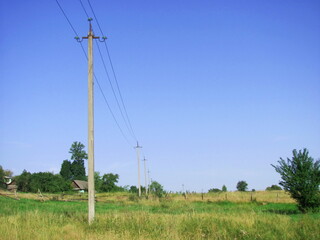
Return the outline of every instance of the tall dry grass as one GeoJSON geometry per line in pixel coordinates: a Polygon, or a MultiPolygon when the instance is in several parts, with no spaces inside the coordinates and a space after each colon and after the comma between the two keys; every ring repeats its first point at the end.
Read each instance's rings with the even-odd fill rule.
{"type": "MultiPolygon", "coordinates": [[[[172,199],[178,201],[210,201],[215,202],[219,201],[242,202],[249,202],[253,200],[255,201],[271,203],[295,203],[295,200],[291,198],[287,192],[280,190],[282,191],[266,191],[244,192],[234,191],[236,192],[205,193],[204,194],[198,193],[187,194],[186,197],[181,194],[167,194],[165,199],[172,199]]],[[[46,193],[42,194],[43,198],[38,194],[30,193],[22,193],[21,192],[17,193],[18,197],[23,199],[48,200],[73,201],[82,201],[86,200],[88,196],[87,193],[80,194],[75,192],[65,194],[61,193],[57,194],[46,193]]],[[[137,198],[134,194],[123,192],[119,192],[115,193],[96,193],[96,200],[99,202],[117,201],[121,201],[125,202],[137,198]]],[[[149,197],[150,200],[157,200],[157,198],[150,196],[149,197]]],[[[0,194],[8,193],[0,189],[0,194]]],[[[143,196],[142,199],[146,199],[143,196]]]]}
{"type": "Polygon", "coordinates": [[[133,195],[126,193],[107,193],[97,194],[96,217],[94,223],[89,227],[87,223],[86,202],[68,202],[76,196],[64,196],[62,201],[50,201],[50,199],[58,200],[59,195],[55,194],[47,195],[49,200],[41,203],[37,194],[19,194],[22,199],[18,201],[0,196],[0,239],[9,240],[71,239],[170,239],[174,240],[183,239],[287,239],[319,239],[320,233],[320,214],[303,215],[298,213],[289,195],[281,191],[266,192],[261,192],[246,193],[234,192],[205,194],[202,199],[202,194],[189,194],[186,200],[182,195],[170,194],[161,200],[152,198],[146,199],[139,199],[133,195]]]}
{"type": "Polygon", "coordinates": [[[96,240],[101,239],[170,239],[174,240],[183,239],[296,239],[319,239],[320,233],[319,222],[308,216],[305,216],[299,220],[292,220],[289,216],[270,214],[251,212],[242,212],[192,213],[175,215],[169,214],[153,214],[146,212],[116,212],[97,215],[94,223],[90,226],[87,225],[86,214],[81,214],[70,216],[62,214],[53,214],[35,211],[35,212],[20,213],[12,216],[0,216],[1,223],[0,227],[1,239],[8,240],[37,240],[88,239],[96,240]]]}
{"type": "Polygon", "coordinates": [[[192,194],[187,194],[186,200],[183,195],[174,195],[174,198],[178,200],[200,201],[203,200],[216,202],[219,201],[242,202],[246,202],[255,201],[271,203],[295,203],[295,200],[291,198],[287,192],[283,191],[264,191],[246,192],[242,192],[237,191],[233,192],[229,192],[211,193],[202,194],[198,193],[192,194]]]}

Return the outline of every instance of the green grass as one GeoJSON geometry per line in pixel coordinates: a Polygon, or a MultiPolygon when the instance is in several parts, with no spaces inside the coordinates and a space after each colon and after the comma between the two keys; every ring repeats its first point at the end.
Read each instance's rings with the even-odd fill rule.
{"type": "MultiPolygon", "coordinates": [[[[264,205],[257,202],[236,203],[227,201],[215,202],[197,201],[193,202],[181,201],[149,201],[151,202],[143,201],[134,202],[122,201],[114,201],[102,202],[96,202],[96,213],[102,213],[113,212],[142,211],[150,213],[180,214],[191,213],[213,213],[222,212],[226,213],[233,212],[248,212],[246,211],[262,212],[266,213],[287,215],[292,217],[304,215],[300,214],[296,205],[291,203],[269,203],[264,205]]],[[[42,202],[37,200],[27,199],[15,200],[8,198],[0,197],[0,213],[4,215],[10,215],[30,211],[35,211],[50,213],[63,213],[68,212],[87,213],[87,202],[74,202],[52,201],[48,201],[42,202]]],[[[320,214],[318,213],[308,214],[316,218],[320,218],[320,214]]]]}
{"type": "Polygon", "coordinates": [[[96,203],[96,215],[95,222],[88,227],[87,220],[87,202],[73,202],[51,201],[41,202],[37,200],[26,199],[16,200],[0,196],[0,221],[7,224],[0,224],[0,239],[93,239],[203,239],[319,239],[320,233],[320,213],[300,214],[295,204],[291,203],[271,203],[265,204],[258,202],[245,202],[239,203],[224,201],[215,202],[207,201],[184,201],[175,199],[159,201],[144,200],[140,201],[116,200],[110,200],[96,203]]]}

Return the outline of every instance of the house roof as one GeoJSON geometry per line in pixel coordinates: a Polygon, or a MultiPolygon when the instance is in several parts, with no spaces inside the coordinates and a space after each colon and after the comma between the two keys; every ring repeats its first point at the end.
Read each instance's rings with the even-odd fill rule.
{"type": "Polygon", "coordinates": [[[88,183],[87,181],[79,180],[73,180],[73,181],[76,186],[75,190],[76,189],[78,189],[83,190],[88,189],[88,183]]]}

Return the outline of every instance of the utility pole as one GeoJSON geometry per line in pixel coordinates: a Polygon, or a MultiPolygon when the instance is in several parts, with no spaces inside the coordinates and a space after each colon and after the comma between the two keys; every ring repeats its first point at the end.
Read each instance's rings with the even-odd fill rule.
{"type": "Polygon", "coordinates": [[[147,160],[145,158],[145,156],[143,162],[144,160],[144,168],[145,182],[145,187],[146,197],[148,193],[147,181],[147,177],[146,166],[146,162],[147,160]]]}
{"type": "Polygon", "coordinates": [[[139,144],[137,141],[137,146],[135,147],[137,152],[138,168],[138,185],[139,197],[141,197],[141,191],[140,176],[140,151],[139,149],[143,147],[139,146],[139,144]]]}
{"type": "MultiPolygon", "coordinates": [[[[88,39],[88,221],[90,225],[93,221],[95,216],[95,197],[94,174],[94,99],[93,76],[93,39],[99,39],[99,37],[94,36],[92,29],[92,25],[91,24],[92,18],[89,18],[89,32],[87,37],[82,37],[81,41],[77,36],[76,39],[79,43],[84,39],[88,39]]],[[[107,38],[103,37],[103,41],[107,38]]]]}
{"type": "Polygon", "coordinates": [[[151,185],[150,178],[150,171],[149,168],[147,174],[148,172],[148,192],[150,192],[150,183],[151,185]]]}

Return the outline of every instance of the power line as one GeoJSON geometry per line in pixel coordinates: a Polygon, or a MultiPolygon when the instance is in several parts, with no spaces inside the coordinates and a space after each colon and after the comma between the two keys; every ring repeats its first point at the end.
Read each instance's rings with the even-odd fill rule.
{"type": "Polygon", "coordinates": [[[56,2],[58,5],[61,11],[65,17],[73,31],[78,38],[79,36],[74,28],[66,14],[61,6],[58,1],[59,0],[56,0],[56,2]]]}
{"type": "Polygon", "coordinates": [[[82,0],[79,0],[83,10],[84,10],[85,13],[88,19],[90,18],[82,2],[82,0]]]}
{"type": "MultiPolygon", "coordinates": [[[[130,130],[130,129],[127,122],[125,118],[121,107],[117,96],[116,95],[114,88],[109,75],[104,59],[102,53],[100,49],[100,46],[97,44],[98,49],[101,60],[108,79],[108,81],[112,90],[114,96],[118,107],[120,111],[122,117],[127,128],[134,139],[135,141],[136,139],[136,138],[130,130]]],[[[96,41],[97,43],[97,40],[96,41]]]]}
{"type": "MultiPolygon", "coordinates": [[[[134,136],[135,140],[137,140],[136,136],[134,131],[129,117],[127,111],[120,89],[113,65],[108,47],[106,42],[104,42],[108,57],[113,74],[116,84],[117,88],[120,98],[128,123],[133,136],[134,136]]],[[[87,0],[91,10],[97,23],[99,29],[102,35],[104,36],[104,34],[98,20],[92,6],[90,2],[90,0],[87,0]]]]}
{"type": "MultiPolygon", "coordinates": [[[[56,2],[64,16],[69,24],[71,28],[75,34],[78,39],[79,37],[79,36],[75,29],[71,23],[65,12],[62,7],[59,3],[58,0],[56,0],[56,2]]],[[[81,42],[80,42],[82,50],[86,56],[86,53],[83,46],[81,42]]]]}
{"type": "MultiPolygon", "coordinates": [[[[128,139],[125,135],[116,118],[109,104],[105,95],[97,78],[95,74],[94,73],[94,77],[98,85],[99,89],[110,112],[116,124],[122,135],[126,141],[131,147],[132,145],[128,139]]],[[[64,16],[72,29],[76,36],[75,38],[78,40],[79,39],[80,39],[78,34],[71,22],[67,16],[61,5],[59,4],[58,0],[56,0],[56,2],[64,16]]],[[[80,43],[81,47],[86,59],[88,60],[88,57],[86,51],[85,51],[81,41],[77,41],[80,43]]]]}
{"type": "MultiPolygon", "coordinates": [[[[94,79],[95,79],[98,85],[100,91],[107,106],[116,124],[122,135],[126,141],[130,146],[132,146],[130,142],[126,136],[125,135],[116,118],[109,104],[107,99],[99,82],[97,77],[96,76],[94,72],[93,76],[94,74],[94,79]]],[[[88,56],[87,56],[86,52],[84,52],[85,56],[85,57],[88,61],[88,56]]]]}
{"type": "MultiPolygon", "coordinates": [[[[107,68],[99,45],[97,44],[98,49],[101,60],[108,79],[108,81],[112,90],[113,95],[115,99],[121,115],[124,122],[128,130],[128,131],[135,141],[137,140],[137,139],[133,131],[129,121],[127,120],[128,118],[127,113],[125,112],[127,119],[126,118],[123,113],[122,107],[120,105],[117,95],[115,91],[107,68]]],[[[90,18],[87,11],[83,4],[82,0],[79,0],[79,1],[86,16],[90,19],[90,18]]],[[[118,92],[120,92],[119,89],[119,86],[118,88],[118,92]]],[[[100,24],[99,26],[99,27],[101,31],[100,24]]],[[[121,98],[121,93],[120,94],[119,93],[120,97],[121,98]]],[[[90,3],[89,2],[91,8],[92,7],[90,3]]],[[[126,110],[125,107],[124,110],[126,110]]],[[[123,100],[121,99],[122,100],[123,103],[123,100]]],[[[95,14],[94,15],[95,17],[95,14]]],[[[97,43],[97,40],[96,41],[97,43]]]]}
{"type": "Polygon", "coordinates": [[[105,102],[106,103],[109,110],[116,124],[122,135],[129,145],[132,146],[132,145],[128,139],[125,135],[123,131],[115,117],[110,107],[110,105],[109,105],[105,95],[98,80],[95,75],[94,73],[94,77],[102,94],[105,102]]]}

